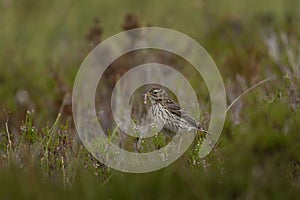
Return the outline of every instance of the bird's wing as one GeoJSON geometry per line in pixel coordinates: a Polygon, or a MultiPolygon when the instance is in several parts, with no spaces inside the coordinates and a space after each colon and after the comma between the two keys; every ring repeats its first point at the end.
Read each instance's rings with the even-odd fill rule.
{"type": "Polygon", "coordinates": [[[181,109],[181,107],[176,103],[172,100],[168,99],[166,103],[166,105],[167,109],[171,111],[171,113],[172,113],[182,118],[188,122],[192,126],[198,129],[199,129],[199,123],[192,118],[188,113],[181,109]]]}
{"type": "Polygon", "coordinates": [[[181,117],[182,110],[181,109],[181,108],[177,103],[170,99],[168,99],[165,104],[166,109],[170,110],[172,114],[174,114],[180,117],[181,117]]]}

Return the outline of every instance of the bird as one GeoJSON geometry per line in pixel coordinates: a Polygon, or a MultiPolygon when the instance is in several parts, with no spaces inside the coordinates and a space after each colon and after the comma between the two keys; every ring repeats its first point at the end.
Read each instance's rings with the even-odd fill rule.
{"type": "Polygon", "coordinates": [[[145,105],[149,99],[151,106],[148,111],[148,117],[152,120],[154,120],[162,124],[164,129],[172,133],[176,133],[180,130],[187,131],[200,131],[208,134],[208,132],[201,128],[200,122],[198,122],[180,107],[168,94],[165,90],[159,87],[153,87],[145,93],[144,100],[145,105]]]}

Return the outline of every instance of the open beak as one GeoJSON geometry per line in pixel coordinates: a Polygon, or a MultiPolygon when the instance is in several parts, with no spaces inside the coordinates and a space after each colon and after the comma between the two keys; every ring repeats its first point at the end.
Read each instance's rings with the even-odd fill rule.
{"type": "Polygon", "coordinates": [[[145,93],[141,96],[145,98],[150,96],[151,95],[147,92],[148,93],[145,93]]]}

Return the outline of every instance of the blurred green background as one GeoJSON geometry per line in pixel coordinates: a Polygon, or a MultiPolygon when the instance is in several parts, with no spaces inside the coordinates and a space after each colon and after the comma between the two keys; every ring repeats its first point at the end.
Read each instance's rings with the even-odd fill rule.
{"type": "Polygon", "coordinates": [[[89,1],[55,0],[44,1],[24,0],[0,0],[0,170],[0,199],[52,199],[56,198],[91,199],[232,199],[297,199],[300,194],[300,86],[300,0],[209,1],[193,0],[189,1],[167,0],[163,1],[153,0],[149,1],[127,0],[120,1],[98,0],[89,1]],[[128,24],[128,15],[135,22],[132,26],[158,26],[178,30],[190,36],[202,44],[219,67],[225,83],[228,102],[232,102],[237,96],[257,82],[276,74],[276,78],[260,86],[242,98],[228,113],[224,129],[217,147],[204,159],[199,158],[197,145],[202,140],[198,137],[184,156],[167,168],[147,174],[126,174],[115,171],[104,166],[89,155],[78,140],[72,122],[72,117],[68,95],[71,91],[77,70],[85,57],[96,43],[124,30],[128,24]],[[55,123],[59,111],[62,111],[62,117],[55,123]]]}

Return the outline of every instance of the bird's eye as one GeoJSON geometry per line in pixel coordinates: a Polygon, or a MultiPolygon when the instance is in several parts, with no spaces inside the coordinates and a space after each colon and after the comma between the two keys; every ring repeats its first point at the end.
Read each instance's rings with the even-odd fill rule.
{"type": "Polygon", "coordinates": [[[157,94],[157,91],[155,90],[154,89],[153,94],[157,94]]]}

